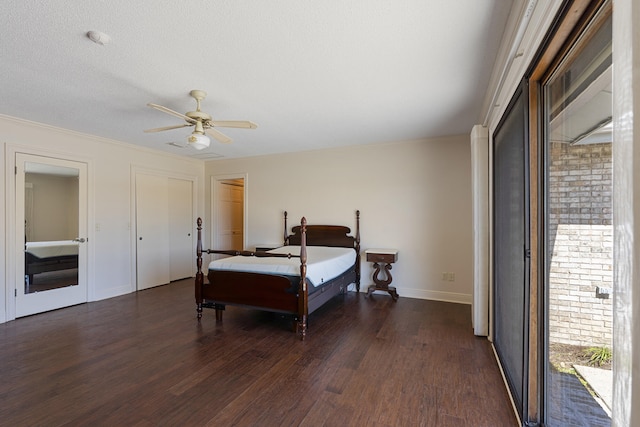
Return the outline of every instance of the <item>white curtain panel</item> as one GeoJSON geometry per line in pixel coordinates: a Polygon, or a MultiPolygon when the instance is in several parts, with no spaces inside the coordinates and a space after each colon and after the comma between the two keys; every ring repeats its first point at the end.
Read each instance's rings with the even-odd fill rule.
{"type": "Polygon", "coordinates": [[[490,259],[489,246],[489,146],[488,129],[481,125],[476,125],[472,130],[470,139],[471,149],[472,171],[473,241],[474,248],[473,265],[473,315],[472,315],[474,334],[478,336],[488,336],[489,332],[489,265],[490,259]]]}

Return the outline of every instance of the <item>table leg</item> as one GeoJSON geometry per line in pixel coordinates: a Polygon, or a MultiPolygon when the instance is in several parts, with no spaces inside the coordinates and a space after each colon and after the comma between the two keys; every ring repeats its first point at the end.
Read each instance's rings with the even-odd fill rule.
{"type": "Polygon", "coordinates": [[[393,266],[389,263],[385,263],[383,267],[385,274],[385,279],[380,279],[379,275],[382,271],[380,263],[375,262],[373,265],[375,269],[373,276],[374,285],[370,285],[368,289],[367,296],[368,298],[374,291],[379,290],[384,291],[389,293],[395,302],[399,297],[395,287],[389,286],[392,281],[392,276],[390,272],[393,266]]]}

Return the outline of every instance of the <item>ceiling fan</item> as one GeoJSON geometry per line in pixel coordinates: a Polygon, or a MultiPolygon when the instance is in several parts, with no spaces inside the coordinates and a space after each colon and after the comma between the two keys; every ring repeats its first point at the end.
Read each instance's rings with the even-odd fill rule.
{"type": "Polygon", "coordinates": [[[144,132],[158,132],[186,127],[195,126],[194,131],[188,136],[187,141],[189,145],[196,149],[201,150],[208,147],[210,143],[209,135],[223,143],[229,143],[233,140],[216,129],[216,127],[222,127],[252,129],[258,128],[256,124],[250,121],[214,121],[210,115],[201,111],[200,103],[207,95],[206,91],[198,90],[192,90],[189,95],[196,100],[197,106],[195,111],[186,112],[185,114],[180,113],[160,105],[152,103],[147,104],[149,107],[183,119],[187,122],[182,124],[145,130],[144,132]]]}

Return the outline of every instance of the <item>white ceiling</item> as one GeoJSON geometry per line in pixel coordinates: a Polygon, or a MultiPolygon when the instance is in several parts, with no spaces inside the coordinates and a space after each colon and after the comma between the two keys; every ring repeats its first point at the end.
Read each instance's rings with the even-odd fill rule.
{"type": "Polygon", "coordinates": [[[3,0],[0,15],[0,113],[41,123],[188,156],[201,156],[203,152],[170,146],[169,141],[184,144],[190,128],[143,134],[144,129],[181,124],[181,120],[145,106],[150,101],[183,113],[195,109],[195,102],[188,94],[192,88],[209,92],[201,107],[216,120],[251,120],[259,125],[255,130],[218,128],[235,141],[225,145],[213,141],[205,156],[239,157],[352,145],[401,141],[469,133],[473,125],[482,121],[482,107],[513,0],[281,0],[259,1],[235,0],[130,1],[3,0]],[[104,46],[93,43],[85,34],[91,29],[109,34],[111,42],[104,46]]]}

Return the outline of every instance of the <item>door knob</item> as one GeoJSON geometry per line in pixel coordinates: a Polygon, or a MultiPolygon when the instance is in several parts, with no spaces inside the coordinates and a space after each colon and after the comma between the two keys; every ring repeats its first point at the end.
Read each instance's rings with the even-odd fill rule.
{"type": "Polygon", "coordinates": [[[73,241],[75,242],[82,243],[86,242],[86,239],[84,238],[75,238],[73,241]]]}

